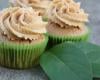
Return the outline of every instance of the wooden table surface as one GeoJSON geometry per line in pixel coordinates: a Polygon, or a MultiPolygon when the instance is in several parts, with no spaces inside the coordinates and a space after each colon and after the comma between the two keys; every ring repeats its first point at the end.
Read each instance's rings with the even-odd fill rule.
{"type": "MultiPolygon", "coordinates": [[[[80,1],[82,4],[82,6],[85,10],[87,12],[90,14],[89,18],[90,22],[87,24],[90,28],[91,30],[91,34],[90,41],[93,43],[100,45],[100,0],[77,0],[80,1]]],[[[29,70],[14,70],[1,67],[0,68],[0,80],[48,80],[47,77],[40,67],[31,69],[29,70]]],[[[0,9],[4,9],[3,8],[8,6],[8,0],[0,0],[0,9]]],[[[100,79],[96,79],[99,80],[100,80],[100,79]]]]}

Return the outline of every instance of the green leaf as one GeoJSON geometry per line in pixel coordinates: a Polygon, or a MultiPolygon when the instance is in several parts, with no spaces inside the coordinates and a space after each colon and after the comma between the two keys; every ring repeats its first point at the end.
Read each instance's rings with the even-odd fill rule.
{"type": "Polygon", "coordinates": [[[62,44],[61,44],[57,46],[54,47],[41,56],[40,60],[40,64],[43,69],[46,73],[50,79],[51,80],[92,80],[92,73],[91,64],[90,64],[88,59],[86,55],[80,50],[73,45],[74,44],[68,43],[64,43],[62,44]]]}
{"type": "Polygon", "coordinates": [[[99,77],[100,79],[100,46],[90,43],[82,42],[80,43],[76,43],[76,47],[80,49],[86,54],[87,54],[88,58],[89,58],[91,63],[92,63],[93,73],[94,78],[95,77],[99,77]]]}

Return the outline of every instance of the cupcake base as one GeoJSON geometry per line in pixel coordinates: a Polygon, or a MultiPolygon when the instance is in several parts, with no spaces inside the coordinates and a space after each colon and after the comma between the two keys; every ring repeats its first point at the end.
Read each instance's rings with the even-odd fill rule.
{"type": "Polygon", "coordinates": [[[87,41],[89,36],[89,31],[87,27],[82,27],[80,28],[76,27],[70,28],[72,27],[64,28],[58,27],[60,26],[54,23],[51,23],[47,25],[47,29],[48,33],[47,34],[49,37],[49,41],[48,46],[50,46],[50,47],[57,44],[67,41],[70,42],[68,41],[74,42],[87,41]]]}
{"type": "Polygon", "coordinates": [[[45,39],[39,42],[32,44],[20,44],[9,42],[0,42],[0,65],[5,67],[19,69],[25,69],[30,68],[37,65],[38,64],[38,60],[40,56],[43,52],[44,51],[48,41],[48,37],[45,36],[45,39]]]}

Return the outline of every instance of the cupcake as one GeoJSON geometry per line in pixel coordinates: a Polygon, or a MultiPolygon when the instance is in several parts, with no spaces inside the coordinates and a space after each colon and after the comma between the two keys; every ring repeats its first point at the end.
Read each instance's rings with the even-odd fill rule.
{"type": "Polygon", "coordinates": [[[10,2],[12,6],[26,7],[32,7],[34,10],[35,8],[35,11],[39,14],[37,15],[43,16],[43,20],[47,20],[46,10],[47,10],[49,3],[50,5],[51,0],[12,0],[8,1],[10,2]]]}
{"type": "Polygon", "coordinates": [[[47,29],[47,33],[49,37],[49,40],[50,44],[54,44],[61,43],[67,41],[75,42],[78,41],[86,41],[88,39],[88,35],[89,31],[87,27],[85,25],[86,22],[88,22],[88,14],[85,13],[83,9],[80,9],[80,3],[77,3],[72,0],[53,0],[53,1],[50,5],[48,9],[48,15],[49,19],[46,29],[47,29]]]}
{"type": "Polygon", "coordinates": [[[32,8],[26,8],[14,7],[10,7],[5,9],[0,12],[0,65],[3,66],[10,68],[15,68],[19,69],[32,68],[30,67],[36,66],[38,60],[40,56],[43,52],[45,49],[46,45],[48,41],[48,37],[45,35],[44,34],[46,33],[46,29],[45,27],[47,23],[42,21],[42,19],[40,15],[39,17],[32,8]]]}

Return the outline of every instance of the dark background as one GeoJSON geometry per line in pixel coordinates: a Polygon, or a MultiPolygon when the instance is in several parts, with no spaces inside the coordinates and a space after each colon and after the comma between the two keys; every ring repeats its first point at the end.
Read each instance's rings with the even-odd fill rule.
{"type": "MultiPolygon", "coordinates": [[[[100,0],[76,0],[79,1],[83,4],[82,5],[81,7],[84,8],[87,13],[89,13],[89,23],[86,25],[90,28],[91,32],[90,41],[93,43],[100,45],[100,0]]],[[[0,80],[47,80],[47,77],[44,73],[40,67],[31,69],[29,70],[14,70],[0,67],[0,80]]],[[[8,6],[8,0],[0,0],[0,9],[4,9],[3,8],[8,6]]],[[[100,80],[100,79],[96,79],[99,80],[100,80]]]]}

